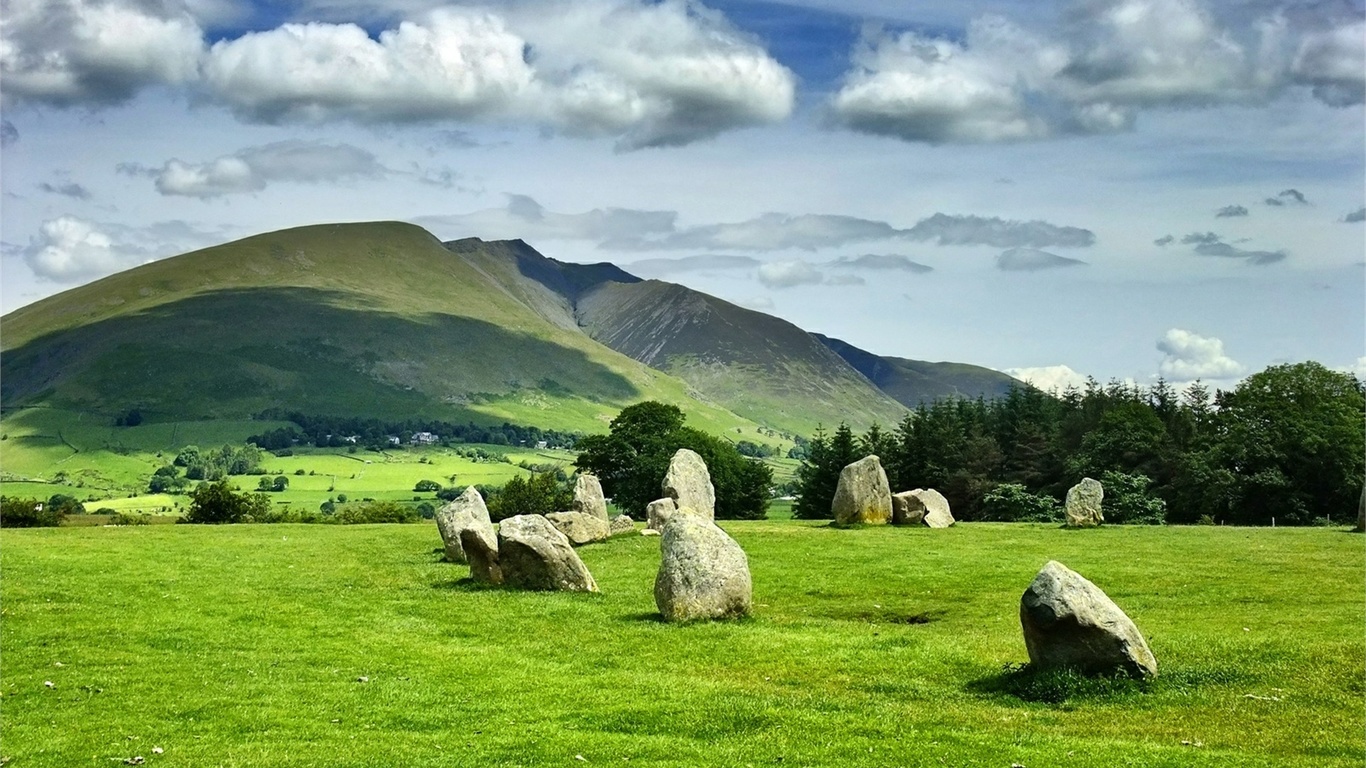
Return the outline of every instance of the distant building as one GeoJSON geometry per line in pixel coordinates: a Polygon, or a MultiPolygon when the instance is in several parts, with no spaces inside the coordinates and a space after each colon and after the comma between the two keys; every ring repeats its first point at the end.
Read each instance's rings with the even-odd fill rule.
{"type": "Polygon", "coordinates": [[[537,442],[536,447],[539,450],[545,450],[548,445],[547,441],[542,440],[537,442]]]}
{"type": "Polygon", "coordinates": [[[393,446],[397,446],[401,444],[401,438],[397,436],[386,436],[389,444],[393,446]]]}
{"type": "Polygon", "coordinates": [[[438,442],[439,436],[429,432],[418,432],[413,434],[410,440],[410,444],[421,445],[429,445],[438,442]]]}

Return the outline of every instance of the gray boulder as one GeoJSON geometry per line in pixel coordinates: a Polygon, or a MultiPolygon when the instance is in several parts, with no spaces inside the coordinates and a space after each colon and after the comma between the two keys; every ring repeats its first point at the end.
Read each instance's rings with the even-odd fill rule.
{"type": "Polygon", "coordinates": [[[585,473],[577,475],[571,509],[574,511],[599,518],[605,522],[609,521],[605,499],[599,479],[595,475],[585,473]]]}
{"type": "Polygon", "coordinates": [[[672,497],[666,497],[649,503],[646,510],[647,530],[661,531],[664,523],[678,508],[672,497]]]}
{"type": "Polygon", "coordinates": [[[563,533],[572,545],[579,546],[590,543],[604,541],[609,537],[610,533],[609,525],[607,521],[596,516],[580,512],[558,512],[545,515],[546,519],[558,530],[563,533]]]}
{"type": "Polygon", "coordinates": [[[635,531],[633,519],[626,514],[621,514],[611,518],[609,525],[609,531],[611,536],[615,536],[635,531]]]}
{"type": "Polygon", "coordinates": [[[461,531],[461,544],[470,567],[471,578],[476,582],[495,585],[504,582],[499,561],[498,541],[491,528],[486,532],[480,528],[467,528],[461,531]]]}
{"type": "Polygon", "coordinates": [[[672,498],[679,510],[692,510],[688,513],[699,516],[707,520],[713,520],[715,515],[715,491],[705,462],[697,453],[689,449],[681,449],[673,456],[662,484],[662,492],[664,496],[672,498]]]}
{"type": "Polygon", "coordinates": [[[902,526],[919,525],[923,523],[925,511],[923,504],[919,498],[915,496],[915,491],[905,491],[892,495],[892,521],[894,525],[902,526]]]}
{"type": "Polygon", "coordinates": [[[746,555],[737,543],[714,523],[691,515],[675,515],[665,524],[661,536],[661,561],[654,588],[656,605],[666,621],[675,622],[738,617],[750,614],[752,599],[752,584],[746,555]]]}
{"type": "Polygon", "coordinates": [[[1020,600],[1020,618],[1031,665],[1041,669],[1069,668],[1090,674],[1122,672],[1138,678],[1156,675],[1157,663],[1138,629],[1125,613],[1101,590],[1085,578],[1056,561],[1050,561],[1039,572],[1020,600]]]}
{"type": "Polygon", "coordinates": [[[935,489],[916,489],[893,495],[893,523],[897,525],[922,525],[932,528],[946,528],[955,524],[955,519],[951,513],[947,499],[935,489]]]}
{"type": "Polygon", "coordinates": [[[892,519],[892,501],[887,476],[877,456],[871,455],[843,467],[832,504],[836,526],[846,526],[860,524],[888,524],[892,519]]]}
{"type": "Polygon", "coordinates": [[[1066,527],[1074,528],[1097,527],[1103,523],[1102,504],[1104,493],[1101,482],[1087,477],[1068,491],[1065,502],[1066,527]]]}
{"type": "Polygon", "coordinates": [[[597,592],[598,588],[594,579],[565,536],[541,515],[520,515],[502,520],[498,533],[499,563],[505,585],[529,590],[597,592]]]}
{"type": "Polygon", "coordinates": [[[462,532],[467,529],[476,529],[490,541],[494,541],[494,531],[488,510],[480,493],[474,486],[469,486],[461,496],[438,509],[434,516],[445,550],[445,559],[452,562],[463,563],[467,562],[462,543],[462,532]]]}

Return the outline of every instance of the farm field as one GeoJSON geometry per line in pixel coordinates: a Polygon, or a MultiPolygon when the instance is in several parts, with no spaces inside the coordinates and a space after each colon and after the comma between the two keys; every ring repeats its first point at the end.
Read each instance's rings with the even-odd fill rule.
{"type": "Polygon", "coordinates": [[[1048,526],[970,523],[945,530],[876,528],[841,530],[802,521],[723,522],[748,553],[755,587],[755,616],[739,622],[677,626],[658,622],[651,592],[659,540],[630,535],[579,549],[602,594],[532,594],[474,587],[465,567],[439,561],[436,526],[162,526],[4,530],[0,625],[0,754],[9,766],[107,766],[140,755],[152,766],[913,765],[1000,766],[1359,766],[1366,749],[1363,538],[1334,529],[1145,527],[1068,531],[1048,526]],[[1016,613],[1020,593],[1048,559],[1063,561],[1107,591],[1147,635],[1161,672],[1152,683],[1029,682],[1016,665],[1027,660],[1016,613]]]}

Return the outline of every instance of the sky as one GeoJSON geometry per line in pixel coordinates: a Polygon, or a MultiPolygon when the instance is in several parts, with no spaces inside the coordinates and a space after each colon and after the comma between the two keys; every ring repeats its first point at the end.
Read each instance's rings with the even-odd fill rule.
{"type": "Polygon", "coordinates": [[[442,238],[524,239],[547,256],[576,263],[611,261],[642,277],[675,281],[887,356],[981,364],[1052,387],[1082,380],[1203,381],[1224,388],[1269,365],[1312,360],[1366,377],[1366,19],[1362,0],[926,0],[708,0],[613,0],[438,3],[425,0],[0,0],[0,307],[4,312],[138,264],[262,232],[315,223],[378,220],[412,221],[442,238]]]}

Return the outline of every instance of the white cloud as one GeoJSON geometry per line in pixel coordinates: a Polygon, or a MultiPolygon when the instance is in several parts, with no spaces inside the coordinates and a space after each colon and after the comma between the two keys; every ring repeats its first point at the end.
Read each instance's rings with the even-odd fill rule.
{"type": "Polygon", "coordinates": [[[922,241],[932,240],[941,245],[988,245],[1001,248],[1088,247],[1094,244],[1096,235],[1090,230],[1069,226],[1060,226],[1041,221],[1022,222],[990,217],[954,215],[937,213],[920,221],[904,234],[909,239],[922,241]]]}
{"type": "Polygon", "coordinates": [[[1075,3],[1049,33],[1033,33],[992,15],[973,20],[961,42],[907,32],[892,35],[876,29],[866,32],[852,54],[854,66],[830,104],[836,121],[854,130],[922,142],[1001,142],[1039,139],[1073,133],[1106,133],[1131,129],[1142,110],[1268,103],[1292,85],[1309,86],[1317,99],[1335,107],[1361,103],[1366,89],[1366,58],[1362,21],[1352,18],[1319,18],[1328,14],[1268,12],[1215,15],[1202,0],[1091,0],[1075,3]]]}
{"type": "Polygon", "coordinates": [[[1196,333],[1181,329],[1172,328],[1157,343],[1157,349],[1165,355],[1157,367],[1162,376],[1179,381],[1187,381],[1197,379],[1230,379],[1241,375],[1245,367],[1225,354],[1222,341],[1218,338],[1202,336],[1196,333]]]}
{"type": "Polygon", "coordinates": [[[778,289],[794,287],[804,285],[818,285],[825,281],[824,275],[808,263],[800,260],[792,260],[767,263],[758,268],[758,279],[760,283],[769,288],[778,289]]]}
{"type": "Polygon", "coordinates": [[[789,249],[814,250],[863,241],[884,240],[904,235],[907,230],[900,230],[884,222],[839,215],[821,214],[792,215],[777,213],[768,213],[746,221],[690,227],[669,232],[661,237],[630,238],[605,242],[602,247],[622,250],[701,249],[765,251],[789,249]]]}
{"type": "Polygon", "coordinates": [[[1089,378],[1065,365],[1052,365],[1054,366],[1008,368],[1002,371],[1008,375],[1048,392],[1060,392],[1065,390],[1069,387],[1084,388],[1089,378]]]}
{"type": "Polygon", "coordinates": [[[64,216],[43,222],[38,236],[31,239],[30,244],[23,252],[23,259],[38,277],[58,282],[77,282],[110,273],[128,265],[130,255],[115,247],[113,240],[93,223],[71,216],[64,216]]]}
{"type": "Polygon", "coordinates": [[[231,194],[259,191],[274,181],[309,183],[333,182],[351,178],[376,178],[388,172],[370,152],[347,144],[330,145],[317,142],[290,140],[240,150],[236,153],[203,163],[188,163],[175,159],[169,160],[159,171],[137,167],[134,173],[143,173],[154,178],[157,191],[164,195],[189,196],[203,199],[231,194]]]}
{"type": "Polygon", "coordinates": [[[996,268],[1003,271],[1036,271],[1075,266],[1086,265],[1084,261],[1061,256],[1033,248],[1013,248],[1003,252],[996,257],[996,268]]]}
{"type": "Polygon", "coordinates": [[[903,271],[922,274],[932,272],[934,268],[914,261],[906,256],[898,254],[866,254],[856,257],[844,257],[828,262],[826,266],[838,268],[857,269],[883,271],[903,271]]]}
{"type": "Polygon", "coordinates": [[[530,196],[510,194],[507,206],[464,214],[420,217],[414,220],[420,225],[439,230],[439,234],[463,237],[475,236],[487,239],[534,239],[605,241],[640,238],[649,235],[672,232],[677,215],[674,211],[650,211],[617,208],[597,209],[575,214],[557,213],[546,209],[530,196]]]}
{"type": "Polygon", "coordinates": [[[245,120],[271,123],[352,120],[366,124],[448,120],[523,120],[577,136],[616,136],[621,149],[681,145],[711,137],[726,130],[784,120],[792,111],[796,79],[758,44],[729,24],[721,14],[685,0],[645,3],[629,0],[592,0],[583,4],[537,3],[511,8],[504,14],[463,7],[443,7],[371,38],[356,24],[291,24],[213,44],[203,68],[207,87],[245,120]]]}
{"type": "Polygon", "coordinates": [[[1351,374],[1361,381],[1366,381],[1366,356],[1357,358],[1355,364],[1337,368],[1338,371],[1351,374]]]}
{"type": "Polygon", "coordinates": [[[6,102],[20,101],[63,106],[82,104],[112,104],[126,101],[142,88],[154,84],[182,84],[195,80],[203,47],[202,32],[188,12],[172,3],[140,3],[127,0],[10,0],[4,4],[4,25],[0,35],[0,73],[6,102]]]}
{"type": "Polygon", "coordinates": [[[1366,22],[1358,22],[1307,35],[1299,48],[1292,67],[1292,73],[1296,81],[1312,86],[1314,95],[1325,103],[1344,106],[1360,104],[1366,99],[1366,22]]]}

